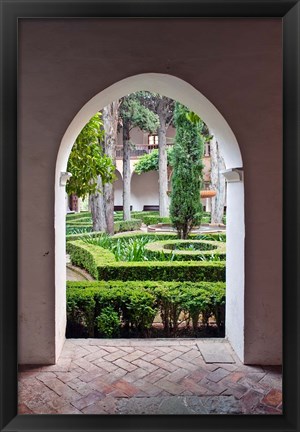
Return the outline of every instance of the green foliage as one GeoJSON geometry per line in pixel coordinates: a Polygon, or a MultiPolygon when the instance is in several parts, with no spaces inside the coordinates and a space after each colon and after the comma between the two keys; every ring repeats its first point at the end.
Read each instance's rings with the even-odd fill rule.
{"type": "Polygon", "coordinates": [[[87,237],[83,240],[89,244],[93,244],[110,250],[114,254],[116,261],[144,261],[144,248],[145,244],[149,242],[149,238],[145,237],[123,238],[112,239],[109,235],[103,234],[102,236],[96,237],[87,237]]]}
{"type": "Polygon", "coordinates": [[[141,104],[137,93],[132,93],[122,99],[119,110],[119,114],[122,119],[123,125],[126,124],[129,126],[129,130],[132,127],[138,127],[142,130],[152,133],[156,132],[159,125],[159,120],[157,115],[152,111],[147,108],[141,104]]]}
{"type": "Polygon", "coordinates": [[[109,266],[109,263],[114,263],[115,259],[114,255],[106,249],[90,244],[86,244],[83,240],[73,241],[74,242],[68,241],[66,247],[67,253],[70,254],[72,264],[79,267],[86,269],[90,275],[97,279],[98,277],[98,266],[102,266],[105,261],[109,266]]]}
{"type": "Polygon", "coordinates": [[[69,325],[69,331],[73,329],[73,331],[79,328],[85,329],[84,335],[90,337],[94,337],[94,316],[96,303],[93,296],[91,296],[89,291],[81,290],[76,291],[76,296],[67,296],[67,314],[69,325]]]}
{"type": "Polygon", "coordinates": [[[81,219],[81,218],[89,216],[90,218],[91,214],[88,212],[81,212],[77,213],[67,213],[66,216],[66,222],[72,221],[77,219],[81,219]]]}
{"type": "Polygon", "coordinates": [[[92,227],[90,226],[68,226],[67,224],[66,229],[66,235],[69,236],[67,235],[79,234],[88,233],[92,231],[92,227]]]}
{"type": "Polygon", "coordinates": [[[147,225],[155,225],[159,223],[168,224],[172,223],[169,217],[151,216],[146,216],[143,218],[143,222],[147,225]]]}
{"type": "MultiPolygon", "coordinates": [[[[151,153],[146,154],[140,157],[137,162],[134,166],[134,171],[139,175],[145,172],[154,171],[158,171],[159,169],[159,156],[158,149],[154,149],[151,153]]],[[[173,151],[174,153],[173,147],[169,147],[171,148],[167,148],[167,163],[168,165],[172,165],[173,157],[173,151]]]]}
{"type": "Polygon", "coordinates": [[[139,230],[141,227],[142,221],[137,219],[132,219],[128,221],[116,221],[114,224],[114,233],[129,231],[139,230]]]}
{"type": "Polygon", "coordinates": [[[161,95],[157,93],[153,93],[146,91],[137,91],[136,95],[142,105],[143,105],[150,110],[164,117],[164,122],[169,125],[172,124],[174,109],[175,101],[165,96],[161,95]]]}
{"type": "Polygon", "coordinates": [[[109,338],[118,336],[120,331],[120,319],[119,314],[115,311],[113,307],[109,306],[107,307],[102,309],[101,313],[100,314],[96,319],[95,321],[96,327],[100,334],[104,336],[109,338]]]}
{"type": "MultiPolygon", "coordinates": [[[[95,334],[95,327],[100,333],[100,335],[107,337],[117,336],[122,325],[128,332],[137,331],[144,333],[150,328],[157,311],[157,307],[155,303],[155,296],[143,288],[131,287],[131,284],[123,284],[119,282],[105,284],[101,282],[89,284],[85,282],[73,284],[69,282],[67,284],[67,315],[68,319],[67,330],[76,328],[78,320],[74,322],[74,317],[78,316],[78,310],[89,311],[89,321],[80,320],[81,327],[89,324],[90,328],[83,333],[95,334]]],[[[85,312],[81,313],[85,316],[85,312]]]]}
{"type": "Polygon", "coordinates": [[[148,253],[149,260],[159,256],[163,253],[167,260],[169,256],[173,260],[191,261],[208,260],[224,261],[226,258],[226,247],[224,242],[220,242],[213,240],[204,240],[183,240],[179,242],[176,240],[161,240],[147,244],[145,248],[148,253]]]}
{"type": "Polygon", "coordinates": [[[214,233],[202,234],[201,235],[201,240],[215,240],[221,242],[226,242],[226,234],[225,232],[221,233],[219,232],[214,233]]]}
{"type": "Polygon", "coordinates": [[[67,241],[67,251],[70,255],[72,263],[87,270],[95,279],[102,280],[136,280],[197,281],[225,281],[225,262],[221,261],[217,262],[201,261],[156,261],[134,262],[116,262],[115,257],[111,251],[92,244],[88,244],[81,240],[67,241]]]}
{"type": "MultiPolygon", "coordinates": [[[[78,219],[68,222],[66,226],[66,231],[67,235],[71,234],[75,234],[92,232],[92,226],[91,221],[89,224],[87,220],[78,219]]],[[[139,230],[143,221],[137,219],[133,219],[129,221],[118,220],[114,222],[114,233],[139,230]]]]}
{"type": "Polygon", "coordinates": [[[103,138],[102,121],[99,112],[89,120],[78,136],[72,149],[68,160],[67,171],[73,175],[66,184],[66,192],[69,194],[75,194],[79,197],[84,197],[97,191],[97,176],[101,176],[103,184],[113,181],[115,177],[114,173],[115,169],[111,159],[104,154],[100,146],[100,142],[103,138]]]}
{"type": "Polygon", "coordinates": [[[221,282],[216,283],[200,282],[195,283],[185,282],[146,281],[124,282],[120,281],[98,282],[83,281],[85,282],[67,282],[67,336],[72,337],[76,336],[76,331],[80,323],[79,338],[82,334],[89,335],[95,334],[98,329],[100,336],[111,337],[125,331],[127,335],[133,334],[146,335],[158,311],[160,314],[166,335],[176,335],[180,315],[184,314],[188,323],[191,319],[196,330],[201,315],[203,324],[208,325],[208,318],[214,316],[220,329],[224,327],[225,313],[225,284],[221,282]]]}
{"type": "Polygon", "coordinates": [[[170,214],[172,222],[178,233],[178,237],[185,240],[193,227],[201,224],[202,208],[200,194],[203,164],[202,162],[204,143],[204,138],[200,135],[203,128],[203,122],[199,121],[195,121],[195,114],[189,112],[187,108],[177,102],[175,108],[174,119],[176,131],[173,159],[172,189],[171,194],[170,214]]]}
{"type": "Polygon", "coordinates": [[[105,248],[109,250],[114,254],[116,261],[138,262],[151,260],[154,261],[192,260],[207,259],[213,260],[211,256],[218,257],[217,260],[225,260],[226,256],[225,243],[214,241],[193,240],[187,241],[169,240],[152,241],[156,239],[148,235],[140,236],[131,236],[115,238],[104,233],[99,236],[84,236],[83,241],[87,243],[105,248]]]}

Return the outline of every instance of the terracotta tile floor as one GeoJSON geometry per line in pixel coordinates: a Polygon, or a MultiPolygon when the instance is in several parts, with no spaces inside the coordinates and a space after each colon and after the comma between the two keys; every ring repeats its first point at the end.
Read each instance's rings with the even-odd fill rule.
{"type": "MultiPolygon", "coordinates": [[[[206,363],[197,345],[201,340],[197,339],[133,340],[68,339],[65,343],[60,359],[56,365],[47,366],[21,365],[19,375],[19,414],[207,414],[211,413],[224,414],[282,414],[282,379],[280,367],[256,366],[244,366],[231,350],[235,363],[206,363]]],[[[230,351],[230,345],[225,341],[218,340],[216,344],[224,343],[230,351]]]]}

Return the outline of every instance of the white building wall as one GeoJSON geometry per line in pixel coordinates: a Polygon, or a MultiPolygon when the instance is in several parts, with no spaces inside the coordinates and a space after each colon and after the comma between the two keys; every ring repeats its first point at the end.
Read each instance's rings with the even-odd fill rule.
{"type": "Polygon", "coordinates": [[[117,179],[114,183],[114,204],[115,206],[119,206],[123,205],[123,195],[122,197],[123,189],[123,182],[122,177],[119,171],[116,171],[115,173],[117,177],[117,179]]]}
{"type": "Polygon", "coordinates": [[[142,211],[144,205],[159,205],[159,195],[158,172],[156,171],[149,171],[151,172],[144,173],[140,175],[133,173],[131,180],[131,203],[133,207],[133,211],[142,211]]]}

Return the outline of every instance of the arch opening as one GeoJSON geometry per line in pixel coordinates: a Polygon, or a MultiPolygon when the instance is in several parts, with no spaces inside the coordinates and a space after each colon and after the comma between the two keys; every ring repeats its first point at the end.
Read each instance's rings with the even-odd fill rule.
{"type": "MultiPolygon", "coordinates": [[[[66,318],[66,301],[65,288],[66,284],[65,231],[65,184],[61,181],[62,175],[66,170],[68,159],[73,145],[80,131],[94,114],[113,101],[131,93],[141,90],[162,94],[180,102],[200,116],[221,145],[222,153],[227,172],[231,172],[236,168],[243,170],[242,158],[238,143],[232,130],[222,115],[217,109],[203,94],[186,82],[176,77],[170,75],[153,73],[147,73],[127,78],[116,83],[97,94],[84,105],[71,122],[62,139],[57,157],[55,179],[55,321],[55,350],[57,359],[61,351],[64,341],[66,318]]],[[[244,188],[242,176],[238,180],[227,175],[227,251],[226,274],[226,336],[239,357],[243,362],[244,358],[244,239],[245,235],[244,218],[244,188]]],[[[122,182],[122,178],[120,174],[117,181],[122,182]]],[[[138,174],[133,174],[133,178],[138,174]]]]}

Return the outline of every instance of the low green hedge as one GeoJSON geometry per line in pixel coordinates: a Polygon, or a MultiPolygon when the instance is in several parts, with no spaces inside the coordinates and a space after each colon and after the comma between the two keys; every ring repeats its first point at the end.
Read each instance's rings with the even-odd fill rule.
{"type": "Polygon", "coordinates": [[[67,219],[66,224],[69,226],[77,226],[86,225],[90,226],[92,225],[92,221],[90,217],[88,216],[86,217],[84,217],[78,218],[74,220],[68,221],[67,219]]]}
{"type": "Polygon", "coordinates": [[[116,233],[121,232],[138,230],[141,228],[142,222],[140,219],[132,219],[129,221],[122,221],[124,220],[116,221],[114,223],[114,232],[116,233]]]}
{"type": "Polygon", "coordinates": [[[83,212],[76,213],[72,213],[66,214],[66,221],[74,221],[78,219],[80,219],[84,217],[90,217],[91,215],[91,213],[87,211],[83,211],[83,212]]]}
{"type": "Polygon", "coordinates": [[[146,244],[145,248],[150,256],[150,260],[153,257],[159,257],[161,253],[167,256],[171,255],[175,255],[176,260],[182,260],[187,261],[194,260],[198,260],[201,258],[212,256],[212,258],[216,257],[220,260],[226,260],[226,244],[223,242],[208,240],[180,240],[162,240],[146,244]],[[195,250],[190,250],[186,249],[178,250],[174,248],[178,245],[186,245],[203,246],[203,249],[195,250]]]}
{"type": "MultiPolygon", "coordinates": [[[[177,239],[177,242],[182,240],[180,240],[175,232],[147,232],[129,233],[121,233],[116,235],[111,238],[116,239],[120,237],[134,237],[143,236],[141,237],[147,236],[152,237],[153,241],[166,240],[173,240],[177,239]]],[[[226,233],[214,232],[215,233],[191,234],[188,237],[189,240],[214,241],[226,242],[226,233]]]]}
{"type": "Polygon", "coordinates": [[[92,233],[92,228],[90,225],[72,226],[68,226],[67,224],[66,229],[66,236],[78,235],[88,233],[92,233]]]}
{"type": "MultiPolygon", "coordinates": [[[[114,223],[114,233],[124,232],[129,231],[137,230],[141,229],[142,221],[137,219],[133,219],[129,221],[122,221],[124,220],[116,221],[114,223]]],[[[75,222],[67,223],[66,225],[66,229],[67,235],[68,235],[72,234],[78,230],[78,231],[85,232],[92,232],[92,228],[91,223],[87,223],[86,218],[83,218],[83,220],[79,220],[75,222]]]]}
{"type": "Polygon", "coordinates": [[[217,262],[213,261],[160,261],[128,262],[116,262],[113,254],[106,249],[90,244],[86,243],[82,240],[69,241],[68,238],[67,245],[67,253],[69,253],[72,263],[87,270],[92,276],[99,280],[124,280],[153,280],[176,281],[225,281],[225,262],[221,261],[217,262]]]}
{"type": "Polygon", "coordinates": [[[67,243],[67,251],[70,255],[71,261],[73,265],[86,269],[90,275],[97,279],[98,279],[98,267],[103,265],[105,263],[112,265],[115,263],[115,258],[113,254],[109,250],[90,244],[85,243],[81,240],[77,241],[67,243]]]}
{"type": "Polygon", "coordinates": [[[83,239],[85,238],[94,237],[98,237],[103,235],[103,232],[89,232],[85,233],[76,233],[74,234],[72,233],[66,236],[66,242],[83,239]]]}
{"type": "Polygon", "coordinates": [[[151,216],[145,216],[142,218],[144,223],[147,225],[155,225],[159,223],[170,224],[171,224],[171,219],[167,217],[151,216]]]}
{"type": "Polygon", "coordinates": [[[192,320],[193,328],[197,328],[200,316],[204,325],[208,326],[208,320],[211,316],[215,317],[218,328],[224,327],[225,319],[225,284],[220,282],[216,283],[203,283],[152,281],[120,282],[122,281],[94,282],[83,281],[85,282],[67,282],[67,336],[74,337],[74,333],[80,337],[107,336],[118,335],[121,329],[144,335],[151,326],[156,315],[159,311],[166,335],[175,334],[178,329],[179,317],[183,313],[188,323],[192,320]],[[114,313],[115,316],[113,320],[108,316],[114,313]]]}

